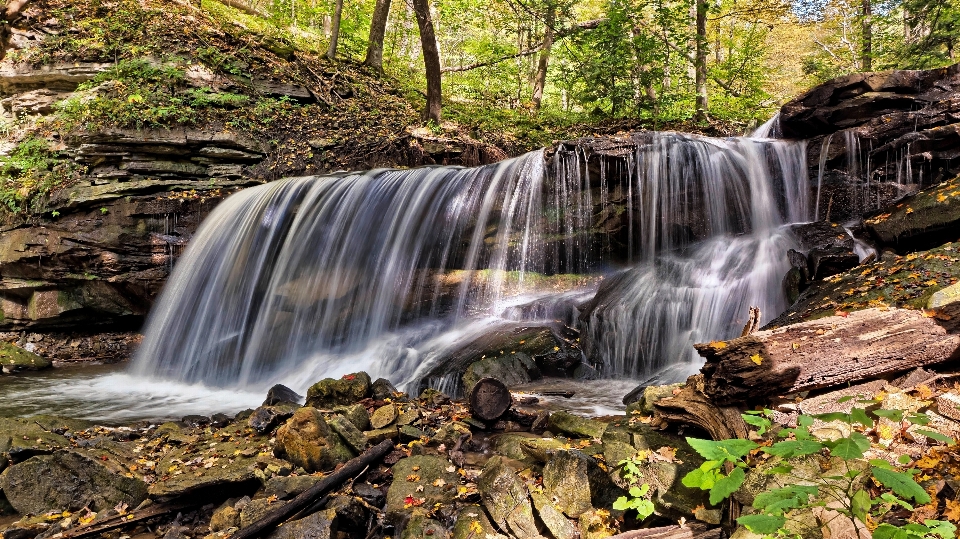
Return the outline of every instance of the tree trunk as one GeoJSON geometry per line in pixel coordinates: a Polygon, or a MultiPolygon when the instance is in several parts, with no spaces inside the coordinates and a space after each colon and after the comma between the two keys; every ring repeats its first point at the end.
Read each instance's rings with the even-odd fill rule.
{"type": "Polygon", "coordinates": [[[534,110],[539,110],[541,106],[544,89],[552,46],[554,41],[554,35],[555,15],[556,7],[554,3],[550,2],[546,13],[545,24],[543,48],[539,60],[534,82],[532,101],[534,110]]]}
{"type": "Polygon", "coordinates": [[[707,45],[706,26],[708,6],[706,0],[696,0],[696,41],[695,64],[696,108],[694,118],[696,122],[706,122],[708,106],[707,71],[707,45]]]}
{"type": "Polygon", "coordinates": [[[391,0],[377,0],[375,6],[370,28],[368,46],[364,63],[380,75],[383,71],[383,51],[386,26],[388,21],[391,4],[391,0]]]}
{"type": "Polygon", "coordinates": [[[862,38],[861,61],[863,71],[872,71],[872,5],[871,0],[862,0],[862,38]]]}
{"type": "Polygon", "coordinates": [[[442,90],[441,85],[441,67],[438,47],[431,15],[429,0],[412,0],[419,28],[427,82],[427,107],[425,113],[425,119],[438,123],[441,119],[442,90]]]}
{"type": "Polygon", "coordinates": [[[331,33],[330,42],[327,54],[327,58],[334,61],[336,57],[339,37],[343,6],[343,0],[336,0],[335,10],[333,15],[331,33]]]}
{"type": "Polygon", "coordinates": [[[882,377],[923,366],[941,363],[960,358],[960,304],[946,306],[932,317],[919,311],[900,309],[869,309],[759,332],[732,340],[694,345],[705,359],[703,392],[719,406],[750,401],[756,403],[762,399],[882,377]]]}

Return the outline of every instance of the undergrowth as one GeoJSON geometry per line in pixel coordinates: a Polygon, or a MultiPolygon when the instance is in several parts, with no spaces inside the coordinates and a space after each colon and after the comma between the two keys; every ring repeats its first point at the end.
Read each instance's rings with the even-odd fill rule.
{"type": "Polygon", "coordinates": [[[14,213],[39,212],[43,211],[44,204],[49,194],[56,190],[67,186],[77,180],[84,171],[82,167],[72,162],[59,158],[58,152],[51,150],[47,141],[36,137],[27,137],[17,145],[8,156],[0,157],[0,202],[5,210],[14,213]]]}

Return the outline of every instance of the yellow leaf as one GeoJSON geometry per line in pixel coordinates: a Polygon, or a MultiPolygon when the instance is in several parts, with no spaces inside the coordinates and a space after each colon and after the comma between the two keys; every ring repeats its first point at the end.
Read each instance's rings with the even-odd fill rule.
{"type": "Polygon", "coordinates": [[[710,347],[716,350],[721,350],[727,347],[727,343],[723,341],[713,341],[709,343],[710,347]]]}
{"type": "Polygon", "coordinates": [[[946,500],[946,507],[943,514],[943,517],[952,522],[956,523],[960,523],[960,500],[946,500]]]}
{"type": "Polygon", "coordinates": [[[910,214],[914,212],[915,211],[911,208],[907,208],[905,212],[906,214],[910,214]]]}
{"type": "Polygon", "coordinates": [[[762,364],[762,358],[760,354],[756,353],[750,357],[751,361],[758,365],[762,364]]]}

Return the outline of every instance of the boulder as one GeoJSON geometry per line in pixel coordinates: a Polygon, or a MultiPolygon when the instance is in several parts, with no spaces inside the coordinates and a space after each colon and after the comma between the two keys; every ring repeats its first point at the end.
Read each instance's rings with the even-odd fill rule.
{"type": "Polygon", "coordinates": [[[243,505],[239,515],[240,528],[242,529],[247,527],[261,519],[270,512],[282,506],[288,502],[269,498],[256,498],[243,505]]]}
{"type": "Polygon", "coordinates": [[[57,449],[70,447],[69,439],[55,432],[64,432],[70,427],[59,420],[52,418],[34,418],[28,419],[0,418],[0,472],[10,463],[22,462],[36,455],[50,454],[57,449]]]}
{"type": "Polygon", "coordinates": [[[5,342],[0,342],[0,373],[12,373],[20,371],[35,371],[45,369],[52,366],[52,362],[33,353],[12,344],[5,342]]]}
{"type": "Polygon", "coordinates": [[[572,518],[576,518],[595,507],[600,508],[610,507],[615,499],[624,493],[599,466],[594,459],[577,450],[560,450],[553,453],[543,470],[543,480],[544,494],[551,498],[562,512],[572,518]]]}
{"type": "Polygon", "coordinates": [[[340,406],[334,407],[333,411],[342,415],[347,419],[358,429],[362,431],[370,429],[370,416],[366,408],[361,403],[348,406],[340,406]]]}
{"type": "Polygon", "coordinates": [[[373,429],[381,429],[393,424],[397,417],[397,410],[395,404],[387,404],[377,409],[370,415],[370,424],[373,429]]]}
{"type": "Polygon", "coordinates": [[[292,476],[276,476],[271,478],[265,483],[263,492],[267,496],[275,496],[281,500],[286,500],[291,499],[313,486],[323,478],[311,475],[292,476]]]}
{"type": "Polygon", "coordinates": [[[297,410],[289,420],[277,430],[276,439],[275,454],[310,472],[315,472],[331,470],[338,464],[347,461],[353,456],[339,436],[330,427],[316,408],[304,407],[297,410]]]}
{"type": "Polygon", "coordinates": [[[417,514],[412,517],[407,523],[400,536],[401,539],[448,539],[450,535],[445,527],[439,522],[423,515],[417,514]]]}
{"type": "Polygon", "coordinates": [[[571,436],[581,438],[594,438],[601,439],[608,424],[598,421],[589,419],[562,411],[551,413],[548,424],[548,428],[553,432],[558,432],[571,436]]]}
{"type": "Polygon", "coordinates": [[[453,528],[452,535],[452,539],[476,539],[489,537],[494,538],[499,538],[505,536],[499,535],[487,516],[483,508],[478,505],[473,504],[462,507],[459,511],[453,528]]]}
{"type": "Polygon", "coordinates": [[[362,453],[366,447],[366,438],[362,432],[350,421],[340,414],[336,414],[327,421],[330,426],[356,454],[362,453]]]}
{"type": "Polygon", "coordinates": [[[485,465],[477,481],[477,485],[483,504],[493,521],[503,530],[509,530],[511,534],[517,537],[531,538],[540,537],[534,517],[532,505],[526,486],[516,475],[514,471],[506,465],[501,456],[494,456],[485,465]]]}
{"type": "Polygon", "coordinates": [[[266,539],[335,539],[337,530],[336,523],[336,511],[332,509],[325,509],[298,520],[288,522],[274,530],[266,539]]]}
{"type": "Polygon", "coordinates": [[[428,455],[419,455],[400,459],[393,467],[393,481],[388,490],[385,510],[388,516],[396,517],[408,511],[413,507],[431,507],[437,503],[445,504],[451,502],[457,495],[458,476],[454,465],[445,459],[428,455]]]}
{"type": "Polygon", "coordinates": [[[106,461],[101,461],[73,451],[59,450],[50,455],[39,455],[9,467],[0,477],[0,488],[9,502],[19,513],[36,515],[55,510],[77,511],[86,506],[95,512],[109,509],[122,502],[132,507],[139,505],[147,496],[147,485],[139,479],[124,476],[125,470],[106,461]]]}
{"type": "Polygon", "coordinates": [[[282,401],[275,405],[265,405],[257,408],[253,412],[247,419],[247,425],[260,434],[264,434],[271,431],[278,425],[290,418],[299,407],[296,403],[282,401]]]}
{"type": "Polygon", "coordinates": [[[653,405],[661,399],[672,396],[674,391],[684,385],[680,383],[675,384],[663,385],[642,385],[633,390],[622,399],[625,405],[637,404],[636,406],[628,409],[628,415],[632,409],[636,409],[645,415],[653,415],[653,405]]]}
{"type": "Polygon", "coordinates": [[[469,394],[474,385],[480,380],[486,378],[494,378],[509,386],[520,385],[542,377],[534,360],[527,354],[520,352],[514,352],[504,355],[485,358],[470,364],[462,376],[462,381],[465,392],[469,394]]]}
{"type": "Polygon", "coordinates": [[[578,535],[575,527],[559,509],[544,494],[533,492],[531,496],[538,515],[552,536],[556,539],[577,539],[578,535]]]}
{"type": "Polygon", "coordinates": [[[288,387],[281,384],[275,384],[268,392],[265,400],[262,406],[270,406],[285,402],[297,404],[304,400],[303,396],[298,394],[288,387]]]}
{"type": "Polygon", "coordinates": [[[213,533],[233,528],[238,528],[240,525],[240,511],[235,508],[231,503],[227,502],[217,509],[211,516],[209,525],[210,529],[213,533]]]}
{"type": "Polygon", "coordinates": [[[369,482],[355,482],[352,487],[352,492],[358,497],[373,507],[382,508],[386,501],[386,497],[384,493],[381,489],[373,487],[369,482]]]}
{"type": "Polygon", "coordinates": [[[397,388],[388,380],[379,377],[371,386],[371,397],[377,400],[385,400],[389,398],[394,398],[398,392],[397,388]]]}
{"type": "Polygon", "coordinates": [[[920,191],[914,195],[902,200],[893,207],[874,212],[865,219],[866,229],[881,246],[895,249],[900,253],[928,249],[957,239],[957,228],[960,223],[960,176],[920,191]]]}
{"type": "Polygon", "coordinates": [[[365,371],[351,374],[345,375],[339,379],[328,378],[318,382],[309,388],[306,398],[306,406],[321,409],[329,409],[339,405],[352,405],[370,396],[371,388],[371,379],[365,371]]]}

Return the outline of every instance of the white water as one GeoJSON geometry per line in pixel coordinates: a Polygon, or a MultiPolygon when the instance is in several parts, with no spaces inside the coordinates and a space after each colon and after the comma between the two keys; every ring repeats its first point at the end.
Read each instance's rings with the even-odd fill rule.
{"type": "Polygon", "coordinates": [[[88,417],[126,402],[125,417],[168,417],[175,411],[207,414],[257,405],[268,387],[281,382],[301,392],[318,379],[363,370],[411,389],[454,349],[502,324],[560,319],[573,324],[578,312],[570,306],[593,296],[593,288],[568,285],[575,279],[544,276],[569,273],[616,280],[616,295],[582,324],[582,336],[595,342],[590,352],[605,377],[634,378],[659,375],[662,382],[674,381],[700,366],[691,344],[738,335],[749,305],[759,305],[768,320],[786,306],[780,282],[787,268],[785,253],[794,241],[780,226],[809,220],[812,211],[802,143],[754,139],[716,139],[665,133],[634,138],[621,160],[602,160],[599,175],[582,148],[560,150],[549,164],[539,151],[495,165],[471,169],[442,167],[290,179],[248,189],[224,201],[204,223],[178,263],[148,321],[143,342],[129,374],[58,384],[59,391],[84,395],[88,417]],[[618,214],[623,228],[606,232],[602,219],[618,214]]]}

